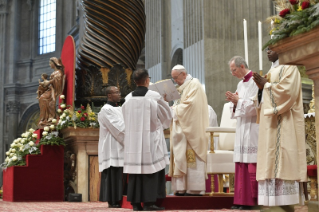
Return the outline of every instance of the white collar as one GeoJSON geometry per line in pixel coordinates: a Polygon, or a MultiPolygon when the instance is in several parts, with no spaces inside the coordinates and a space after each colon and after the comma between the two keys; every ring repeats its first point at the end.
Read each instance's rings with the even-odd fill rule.
{"type": "Polygon", "coordinates": [[[193,77],[189,74],[188,74],[185,80],[185,81],[193,79],[191,78],[193,77]]]}
{"type": "Polygon", "coordinates": [[[275,68],[279,66],[280,64],[279,63],[279,59],[274,62],[272,64],[271,68],[275,68]]]}

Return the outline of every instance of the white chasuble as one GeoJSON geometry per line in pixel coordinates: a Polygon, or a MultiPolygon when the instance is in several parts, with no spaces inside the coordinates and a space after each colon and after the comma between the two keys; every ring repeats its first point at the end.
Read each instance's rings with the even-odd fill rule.
{"type": "Polygon", "coordinates": [[[117,167],[123,167],[124,141],[124,135],[125,127],[122,113],[122,109],[119,107],[114,107],[106,103],[102,108],[98,115],[98,119],[100,127],[99,135],[98,152],[99,168],[99,172],[101,172],[105,169],[109,168],[110,166],[117,167]]]}
{"type": "MultiPolygon", "coordinates": [[[[257,172],[256,176],[258,183],[258,204],[271,206],[280,205],[287,205],[299,203],[299,192],[303,189],[299,188],[298,182],[307,182],[307,169],[305,145],[305,130],[303,110],[303,102],[302,95],[300,74],[296,66],[273,66],[268,73],[271,81],[266,83],[263,90],[261,104],[257,103],[257,110],[260,114],[259,137],[257,161],[257,172]]],[[[256,103],[258,101],[256,96],[256,103]]]]}
{"type": "MultiPolygon", "coordinates": [[[[188,75],[184,83],[177,90],[181,93],[181,98],[174,103],[173,108],[173,120],[171,125],[170,138],[170,147],[171,151],[169,175],[173,177],[172,181],[177,177],[185,178],[187,174],[187,184],[185,189],[194,190],[205,190],[205,181],[206,161],[208,141],[208,135],[205,131],[209,124],[209,119],[207,98],[204,90],[199,80],[188,75]],[[195,185],[196,188],[190,188],[191,184],[195,185]],[[196,181],[201,183],[193,183],[190,181],[196,181]]],[[[176,190],[182,190],[177,188],[176,190]]]]}
{"type": "Polygon", "coordinates": [[[169,161],[166,143],[164,135],[163,129],[168,128],[172,118],[170,109],[168,103],[164,101],[160,94],[149,89],[145,96],[133,97],[131,92],[125,99],[126,100],[122,107],[125,125],[126,126],[124,142],[125,146],[124,153],[124,173],[139,174],[150,174],[155,173],[165,168],[169,161]]]}
{"type": "Polygon", "coordinates": [[[240,81],[238,84],[236,92],[238,92],[239,99],[235,108],[233,102],[230,103],[231,117],[232,118],[237,120],[236,133],[234,147],[234,162],[249,163],[257,163],[258,135],[258,131],[259,127],[256,122],[257,116],[255,105],[253,100],[255,96],[258,91],[258,88],[254,81],[252,77],[246,82],[240,81]]]}
{"type": "Polygon", "coordinates": [[[303,105],[300,74],[296,66],[281,66],[269,69],[268,76],[270,73],[270,82],[266,83],[263,90],[262,97],[263,101],[257,110],[260,114],[259,136],[257,166],[257,180],[273,179],[274,178],[285,180],[293,180],[307,182],[307,175],[305,143],[305,131],[303,105]]]}

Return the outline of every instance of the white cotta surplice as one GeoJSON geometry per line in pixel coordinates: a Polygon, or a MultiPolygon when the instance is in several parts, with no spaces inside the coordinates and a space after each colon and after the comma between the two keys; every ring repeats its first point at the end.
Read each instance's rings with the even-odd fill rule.
{"type": "Polygon", "coordinates": [[[99,168],[99,172],[101,172],[105,169],[109,168],[110,166],[115,167],[123,167],[123,163],[124,159],[123,155],[124,153],[124,135],[125,127],[122,113],[122,109],[119,107],[114,107],[106,103],[102,108],[98,115],[98,119],[100,127],[99,135],[98,152],[99,168]]]}
{"type": "Polygon", "coordinates": [[[145,96],[141,96],[133,97],[131,92],[125,99],[126,100],[122,108],[126,129],[124,141],[125,146],[124,153],[124,173],[137,174],[150,174],[155,173],[165,168],[168,163],[169,165],[169,160],[167,148],[163,130],[169,127],[172,117],[170,109],[168,104],[159,93],[149,90],[148,91],[145,96]]]}
{"type": "Polygon", "coordinates": [[[239,81],[236,92],[238,92],[239,98],[235,111],[233,109],[235,104],[231,103],[230,106],[231,114],[231,118],[237,119],[237,123],[235,140],[234,149],[234,162],[249,163],[257,163],[258,137],[259,126],[256,122],[257,116],[255,105],[253,101],[254,98],[258,92],[258,88],[254,81],[252,77],[251,77],[248,82],[239,81]]]}

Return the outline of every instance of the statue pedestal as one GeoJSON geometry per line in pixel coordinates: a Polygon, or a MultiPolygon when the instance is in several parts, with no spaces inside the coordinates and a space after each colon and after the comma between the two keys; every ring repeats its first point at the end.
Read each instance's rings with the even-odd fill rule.
{"type": "MultiPolygon", "coordinates": [[[[297,36],[284,39],[271,47],[272,50],[276,51],[279,56],[279,63],[281,64],[300,65],[304,65],[306,68],[306,73],[310,79],[314,80],[314,87],[315,109],[315,123],[316,129],[319,129],[319,61],[319,37],[318,35],[319,31],[319,27],[307,33],[302,34],[297,36]]],[[[316,130],[316,140],[319,140],[319,130],[316,130]]],[[[317,159],[318,157],[319,149],[319,145],[317,145],[317,159]]],[[[318,172],[317,176],[319,177],[319,168],[318,172]]]]}
{"type": "MultiPolygon", "coordinates": [[[[97,156],[98,154],[99,129],[81,128],[73,129],[75,128],[66,128],[61,131],[65,140],[67,144],[66,148],[71,149],[76,156],[76,166],[75,189],[75,193],[82,193],[82,201],[85,202],[89,201],[89,180],[90,182],[89,175],[89,156],[97,156]]],[[[100,188],[94,188],[98,191],[100,188]]]]}

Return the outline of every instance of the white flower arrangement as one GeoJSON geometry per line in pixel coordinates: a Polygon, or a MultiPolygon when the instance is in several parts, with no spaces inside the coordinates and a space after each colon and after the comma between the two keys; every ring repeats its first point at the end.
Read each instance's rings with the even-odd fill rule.
{"type": "Polygon", "coordinates": [[[44,127],[44,131],[48,132],[50,129],[49,127],[44,127]]]}
{"type": "Polygon", "coordinates": [[[64,95],[60,95],[60,99],[65,99],[65,96],[64,95]]]}
{"type": "Polygon", "coordinates": [[[21,134],[21,137],[14,140],[10,146],[11,147],[6,153],[6,157],[4,162],[0,166],[4,169],[11,166],[22,166],[26,164],[25,160],[25,156],[28,154],[39,154],[40,152],[39,148],[35,145],[36,140],[38,135],[32,132],[36,131],[32,128],[27,131],[21,134]]]}

